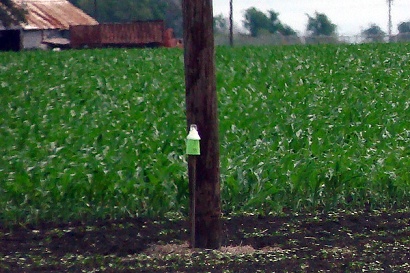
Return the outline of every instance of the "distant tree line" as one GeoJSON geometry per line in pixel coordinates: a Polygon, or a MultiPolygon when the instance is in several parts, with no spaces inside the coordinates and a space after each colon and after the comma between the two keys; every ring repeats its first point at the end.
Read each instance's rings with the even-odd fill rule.
{"type": "MultiPolygon", "coordinates": [[[[279,34],[285,36],[297,35],[297,32],[287,25],[282,23],[279,19],[279,13],[272,10],[269,10],[265,13],[253,7],[246,9],[244,16],[243,25],[252,37],[255,37],[266,34],[279,34]]],[[[331,22],[325,14],[316,12],[313,16],[308,15],[307,33],[311,36],[331,36],[336,35],[336,30],[337,26],[331,22]]],[[[228,27],[226,18],[221,15],[218,15],[214,18],[215,22],[215,32],[225,32],[228,27]]]]}
{"type": "MultiPolygon", "coordinates": [[[[387,34],[377,25],[373,23],[366,29],[361,32],[365,39],[365,41],[370,42],[384,42],[387,34]]],[[[403,22],[398,25],[398,34],[396,38],[397,41],[403,40],[404,41],[409,41],[410,39],[410,21],[406,22],[403,22]]],[[[388,37],[390,41],[394,37],[388,37]]]]}
{"type": "MultiPolygon", "coordinates": [[[[244,13],[243,25],[251,37],[256,37],[267,34],[277,34],[285,36],[290,36],[297,35],[296,31],[279,20],[279,13],[272,10],[269,10],[265,13],[253,7],[249,7],[244,13]]],[[[325,36],[335,40],[337,39],[337,25],[333,24],[326,14],[322,13],[317,12],[312,16],[306,13],[308,20],[306,30],[307,39],[315,39],[316,37],[325,36]]],[[[371,23],[369,27],[361,32],[366,41],[378,42],[379,41],[384,41],[386,34],[378,25],[371,23]]],[[[214,27],[216,33],[226,33],[229,27],[227,18],[224,18],[222,14],[220,14],[214,17],[214,27]]],[[[399,36],[404,35],[410,36],[410,21],[406,22],[403,22],[398,25],[399,36]]]]}
{"type": "Polygon", "coordinates": [[[0,26],[3,25],[4,27],[8,27],[12,25],[18,24],[20,22],[25,22],[25,14],[24,10],[17,8],[11,0],[0,0],[0,26]]]}
{"type": "MultiPolygon", "coordinates": [[[[95,18],[98,22],[129,22],[143,20],[165,20],[166,27],[174,29],[175,36],[182,37],[182,7],[181,0],[123,0],[119,1],[115,0],[68,0],[73,4],[95,18]]],[[[281,22],[279,18],[279,14],[273,10],[263,12],[253,7],[251,7],[244,11],[243,26],[250,36],[255,37],[267,34],[272,34],[284,36],[297,36],[297,32],[289,26],[281,22]]],[[[307,38],[314,38],[318,36],[334,37],[336,40],[337,32],[337,26],[323,13],[316,12],[312,16],[307,14],[308,18],[306,29],[307,38]]],[[[8,26],[25,21],[25,12],[15,7],[12,0],[0,0],[0,25],[8,26]]],[[[369,27],[361,32],[365,39],[371,41],[382,41],[386,34],[380,27],[372,23],[369,27]]],[[[221,33],[228,33],[230,28],[229,19],[220,14],[214,17],[214,29],[216,34],[221,33]]],[[[410,22],[401,22],[398,27],[399,34],[410,35],[410,22]]]]}

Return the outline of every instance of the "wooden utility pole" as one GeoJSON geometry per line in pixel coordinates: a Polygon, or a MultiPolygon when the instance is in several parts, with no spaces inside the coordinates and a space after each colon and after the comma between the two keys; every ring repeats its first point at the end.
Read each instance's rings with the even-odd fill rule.
{"type": "Polygon", "coordinates": [[[201,152],[199,156],[188,156],[188,171],[190,190],[191,204],[191,215],[194,210],[194,222],[192,226],[196,230],[192,230],[195,239],[191,243],[191,247],[215,249],[221,248],[221,225],[220,221],[221,211],[219,165],[219,149],[217,103],[215,69],[212,0],[182,0],[183,13],[185,73],[187,128],[192,124],[196,124],[200,137],[200,148],[201,152]]]}
{"type": "Polygon", "coordinates": [[[388,2],[388,31],[389,41],[391,41],[392,35],[392,14],[391,16],[392,2],[394,0],[387,0],[388,2]]]}
{"type": "Polygon", "coordinates": [[[229,24],[230,24],[229,29],[229,36],[230,46],[232,47],[234,42],[233,41],[233,0],[230,0],[230,7],[229,24]]]}

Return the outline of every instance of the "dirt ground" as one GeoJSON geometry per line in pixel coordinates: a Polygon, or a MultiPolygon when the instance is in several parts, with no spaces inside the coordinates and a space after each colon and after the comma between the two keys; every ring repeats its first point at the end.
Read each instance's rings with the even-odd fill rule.
{"type": "Polygon", "coordinates": [[[230,217],[224,217],[223,222],[224,235],[223,246],[220,250],[193,250],[188,247],[189,231],[187,222],[183,220],[153,219],[130,219],[101,221],[90,223],[77,222],[64,224],[46,223],[36,225],[16,226],[12,228],[0,228],[0,272],[188,272],[375,272],[410,272],[410,212],[405,210],[377,211],[343,212],[320,214],[302,214],[264,217],[251,215],[230,217]]]}

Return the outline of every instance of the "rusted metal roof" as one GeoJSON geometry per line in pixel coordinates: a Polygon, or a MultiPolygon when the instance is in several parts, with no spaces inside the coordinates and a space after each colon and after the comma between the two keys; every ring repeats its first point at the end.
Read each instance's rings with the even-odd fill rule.
{"type": "Polygon", "coordinates": [[[17,5],[27,10],[27,16],[26,14],[27,23],[21,26],[25,29],[68,29],[72,25],[95,25],[99,23],[95,19],[88,15],[80,9],[76,7],[66,0],[13,0],[17,5]]]}

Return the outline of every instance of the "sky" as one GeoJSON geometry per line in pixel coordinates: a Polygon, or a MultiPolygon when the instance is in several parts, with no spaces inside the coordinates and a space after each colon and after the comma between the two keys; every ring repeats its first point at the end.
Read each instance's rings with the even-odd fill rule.
{"type": "MultiPolygon", "coordinates": [[[[233,12],[235,24],[243,29],[244,11],[252,6],[261,11],[266,12],[271,9],[279,14],[279,19],[282,23],[291,27],[300,34],[305,34],[308,19],[307,14],[313,17],[316,11],[327,15],[331,22],[337,25],[337,34],[350,36],[359,34],[373,23],[379,26],[384,32],[388,33],[388,5],[387,0],[233,0],[233,12]]],[[[392,34],[398,33],[397,26],[402,22],[410,21],[410,0],[393,0],[392,5],[392,34]]],[[[225,17],[229,17],[229,4],[230,0],[213,0],[213,8],[214,16],[221,14],[225,17]]]]}

